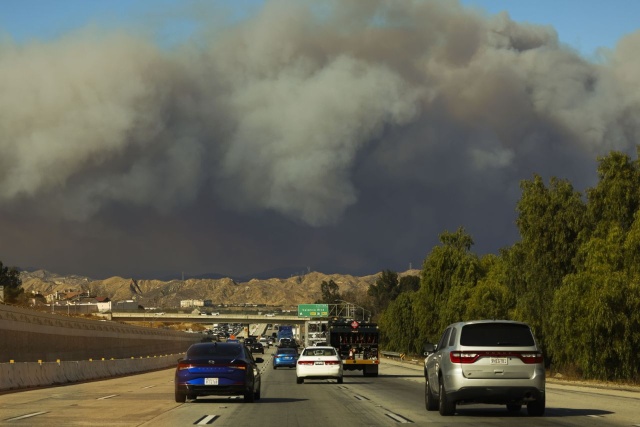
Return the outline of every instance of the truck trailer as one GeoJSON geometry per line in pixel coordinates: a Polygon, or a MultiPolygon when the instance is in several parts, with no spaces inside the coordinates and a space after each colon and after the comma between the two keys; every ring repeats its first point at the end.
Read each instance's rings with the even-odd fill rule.
{"type": "Polygon", "coordinates": [[[378,376],[378,369],[380,360],[378,348],[379,342],[379,332],[377,324],[373,323],[360,322],[350,319],[335,318],[330,320],[328,326],[329,344],[337,349],[343,361],[343,369],[346,371],[357,370],[362,371],[364,376],[378,376]]]}

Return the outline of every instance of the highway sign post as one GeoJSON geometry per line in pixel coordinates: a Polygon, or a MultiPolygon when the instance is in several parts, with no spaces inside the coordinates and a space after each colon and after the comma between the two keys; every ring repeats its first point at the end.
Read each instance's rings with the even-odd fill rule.
{"type": "Polygon", "coordinates": [[[329,309],[328,304],[299,304],[298,307],[298,317],[328,317],[329,313],[329,309]]]}

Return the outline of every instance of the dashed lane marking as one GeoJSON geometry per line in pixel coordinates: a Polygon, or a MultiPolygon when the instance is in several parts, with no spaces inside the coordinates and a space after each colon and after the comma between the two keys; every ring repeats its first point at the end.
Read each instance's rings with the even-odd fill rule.
{"type": "Polygon", "coordinates": [[[11,421],[15,421],[29,418],[44,414],[48,413],[46,412],[48,411],[40,411],[42,412],[38,412],[24,415],[7,419],[5,421],[9,422],[11,421]]]}
{"type": "Polygon", "coordinates": [[[99,398],[96,399],[98,400],[104,400],[112,398],[118,396],[117,394],[113,394],[113,395],[104,396],[99,398]]]}
{"type": "Polygon", "coordinates": [[[206,415],[201,418],[194,423],[194,425],[204,425],[211,424],[220,416],[218,415],[206,415]]]}
{"type": "Polygon", "coordinates": [[[394,413],[385,413],[386,416],[390,418],[399,423],[413,423],[412,421],[406,418],[394,413]]]}

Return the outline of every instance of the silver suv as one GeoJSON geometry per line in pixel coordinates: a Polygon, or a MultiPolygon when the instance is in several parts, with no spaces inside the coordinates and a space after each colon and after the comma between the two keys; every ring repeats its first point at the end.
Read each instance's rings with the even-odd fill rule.
{"type": "Polygon", "coordinates": [[[543,356],[528,325],[524,323],[504,320],[485,320],[454,323],[447,327],[437,345],[425,344],[424,348],[425,356],[424,373],[426,381],[425,392],[425,405],[427,410],[432,411],[438,409],[441,415],[454,415],[457,404],[473,403],[504,404],[509,412],[518,412],[525,403],[529,416],[543,416],[545,409],[545,372],[543,356]]]}

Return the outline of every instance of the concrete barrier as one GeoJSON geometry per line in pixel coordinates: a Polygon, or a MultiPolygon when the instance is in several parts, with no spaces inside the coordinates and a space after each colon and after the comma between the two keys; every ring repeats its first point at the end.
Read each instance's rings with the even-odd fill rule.
{"type": "Polygon", "coordinates": [[[20,390],[35,387],[66,384],[76,382],[108,378],[118,376],[127,375],[149,371],[168,368],[176,366],[177,360],[185,354],[170,354],[153,357],[120,359],[49,362],[38,363],[34,362],[0,363],[0,391],[20,390]]]}
{"type": "Polygon", "coordinates": [[[113,359],[183,353],[193,343],[201,340],[203,335],[177,331],[128,325],[115,322],[75,318],[0,304],[0,347],[0,364],[13,360],[17,362],[53,362],[57,360],[65,361],[113,359]]]}
{"type": "Polygon", "coordinates": [[[201,340],[203,335],[178,331],[140,327],[113,322],[69,317],[57,314],[44,313],[24,308],[0,304],[0,383],[0,391],[12,390],[97,379],[130,374],[175,366],[178,358],[183,356],[190,345],[201,340]]]}

